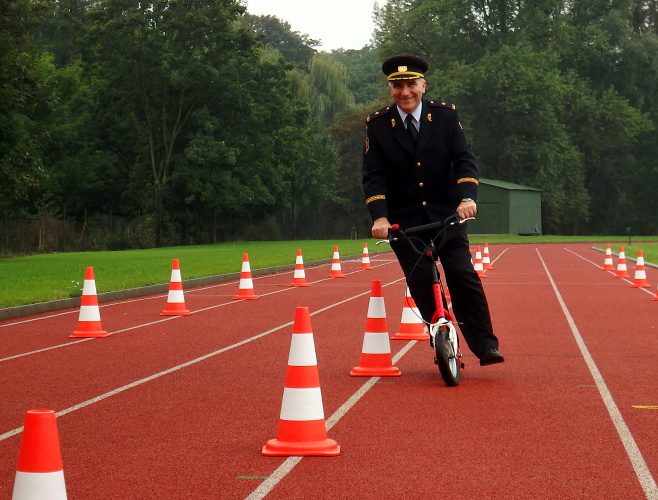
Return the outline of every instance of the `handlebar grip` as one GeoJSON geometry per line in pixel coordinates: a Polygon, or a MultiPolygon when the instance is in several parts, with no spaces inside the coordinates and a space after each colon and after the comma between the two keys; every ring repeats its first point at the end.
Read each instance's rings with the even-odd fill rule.
{"type": "Polygon", "coordinates": [[[443,227],[451,223],[459,220],[459,216],[455,213],[442,221],[440,221],[410,228],[405,230],[405,233],[408,235],[426,231],[434,229],[438,229],[443,227]]]}

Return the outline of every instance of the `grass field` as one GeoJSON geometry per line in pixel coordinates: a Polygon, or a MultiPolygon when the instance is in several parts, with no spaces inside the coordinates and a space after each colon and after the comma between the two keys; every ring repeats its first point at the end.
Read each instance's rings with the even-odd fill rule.
{"type": "MultiPolygon", "coordinates": [[[[211,245],[173,247],[128,251],[45,254],[0,259],[0,308],[9,307],[80,296],[86,267],[93,267],[98,293],[157,284],[168,283],[171,275],[171,262],[175,258],[180,260],[182,279],[186,279],[240,272],[243,254],[248,253],[251,270],[294,264],[297,249],[301,249],[305,263],[332,258],[334,246],[338,246],[341,256],[361,256],[364,242],[368,243],[370,254],[385,248],[375,246],[375,240],[319,240],[227,243],[211,245]]],[[[611,244],[613,253],[617,253],[620,246],[624,246],[627,258],[634,259],[637,255],[637,250],[643,250],[645,262],[658,264],[658,241],[654,238],[628,244],[628,237],[563,237],[555,236],[475,235],[470,238],[473,245],[487,243],[492,244],[579,242],[586,241],[599,248],[605,248],[606,242],[611,244]]]]}

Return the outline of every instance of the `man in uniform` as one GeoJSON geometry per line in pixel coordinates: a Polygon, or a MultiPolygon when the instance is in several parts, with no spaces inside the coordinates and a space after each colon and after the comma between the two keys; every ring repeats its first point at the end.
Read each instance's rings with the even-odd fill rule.
{"type": "MultiPolygon", "coordinates": [[[[398,56],[387,60],[382,65],[394,103],[371,114],[366,121],[366,144],[363,159],[362,175],[366,203],[373,221],[372,236],[378,239],[386,238],[392,223],[398,224],[403,229],[442,220],[456,212],[463,219],[477,214],[478,171],[475,156],[462,128],[456,107],[445,102],[423,98],[427,85],[424,76],[428,66],[424,60],[410,56],[398,56]]],[[[482,366],[504,362],[504,358],[498,350],[498,340],[493,332],[488,305],[480,280],[472,264],[465,224],[448,227],[445,234],[445,243],[439,254],[453,306],[453,310],[469,349],[479,358],[482,366]]],[[[418,256],[404,240],[390,243],[406,277],[410,292],[425,322],[429,324],[435,311],[430,267],[433,263],[418,256]]],[[[427,241],[433,234],[419,235],[427,241]]]]}

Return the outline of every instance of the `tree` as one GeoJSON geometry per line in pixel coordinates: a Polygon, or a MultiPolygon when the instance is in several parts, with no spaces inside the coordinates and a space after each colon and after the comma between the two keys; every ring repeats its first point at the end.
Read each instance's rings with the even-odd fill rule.
{"type": "Polygon", "coordinates": [[[348,89],[348,77],[346,67],[330,54],[322,53],[314,56],[309,67],[308,82],[309,98],[312,116],[316,119],[321,128],[326,128],[331,125],[336,115],[342,111],[354,105],[354,97],[348,89]]]}
{"type": "Polygon", "coordinates": [[[253,95],[240,88],[248,83],[249,69],[253,62],[254,38],[251,33],[236,26],[234,20],[243,10],[234,0],[203,0],[159,0],[151,4],[144,4],[130,0],[110,0],[90,10],[93,27],[89,30],[84,56],[97,84],[95,93],[100,96],[105,110],[103,118],[123,135],[130,134],[137,138],[135,152],[138,161],[135,172],[138,177],[144,173],[143,167],[147,167],[151,177],[150,184],[153,190],[152,207],[156,215],[158,245],[163,242],[167,191],[177,156],[181,154],[190,140],[190,118],[203,107],[223,108],[227,114],[249,105],[253,95]]]}
{"type": "Polygon", "coordinates": [[[45,5],[27,0],[0,0],[0,194],[7,205],[27,197],[28,189],[37,185],[43,176],[43,165],[38,155],[39,137],[34,131],[33,115],[38,112],[39,104],[48,100],[47,86],[41,73],[40,53],[30,41],[30,32],[38,25],[39,16],[45,12],[45,5]]]}
{"type": "Polygon", "coordinates": [[[376,58],[376,51],[370,46],[366,46],[361,49],[355,50],[350,50],[340,49],[332,52],[332,54],[347,70],[347,79],[346,84],[348,89],[354,97],[354,101],[358,105],[370,104],[379,100],[383,95],[388,96],[388,93],[381,68],[376,58]]]}
{"type": "Polygon", "coordinates": [[[79,39],[84,35],[89,26],[86,16],[88,10],[94,3],[90,0],[42,0],[49,7],[48,15],[42,17],[39,27],[34,30],[33,41],[40,49],[51,53],[54,57],[54,64],[58,67],[62,67],[74,62],[80,55],[79,39]]]}
{"type": "Polygon", "coordinates": [[[317,53],[316,49],[320,44],[319,40],[311,39],[308,34],[303,34],[298,31],[293,31],[289,23],[271,15],[261,16],[257,16],[247,13],[243,18],[245,23],[256,33],[260,36],[261,43],[265,46],[276,50],[283,56],[285,60],[296,64],[298,68],[307,68],[313,56],[317,53]]]}

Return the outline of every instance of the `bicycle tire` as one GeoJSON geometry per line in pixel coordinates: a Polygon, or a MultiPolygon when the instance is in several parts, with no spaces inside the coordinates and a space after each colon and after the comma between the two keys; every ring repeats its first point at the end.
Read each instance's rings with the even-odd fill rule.
{"type": "Polygon", "coordinates": [[[434,341],[436,356],[435,361],[438,366],[441,376],[448,387],[454,387],[458,385],[460,381],[460,361],[453,345],[450,339],[450,330],[446,327],[442,327],[437,333],[434,341]]]}

